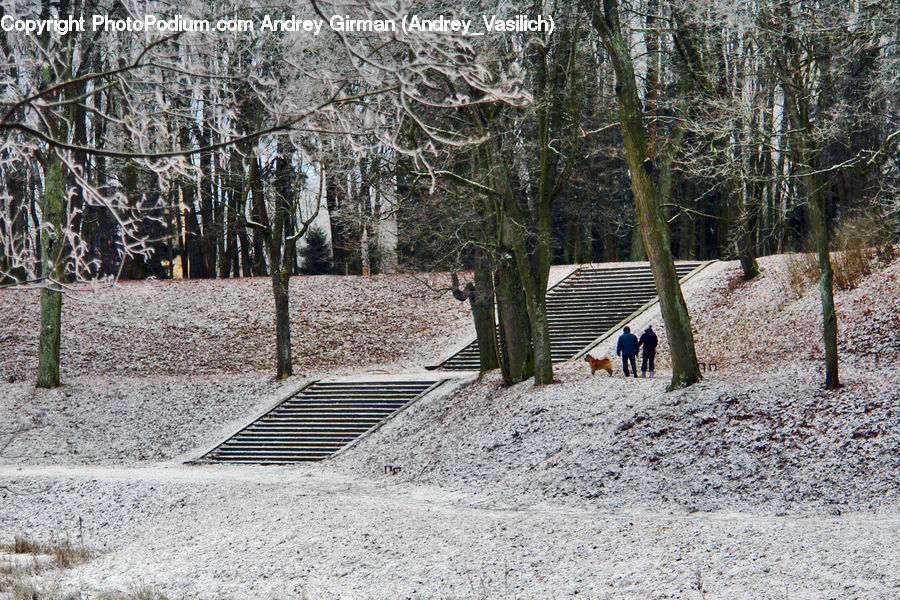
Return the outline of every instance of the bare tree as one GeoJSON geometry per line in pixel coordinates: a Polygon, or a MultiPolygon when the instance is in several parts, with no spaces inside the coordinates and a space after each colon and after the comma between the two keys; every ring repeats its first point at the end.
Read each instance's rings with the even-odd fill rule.
{"type": "MultiPolygon", "coordinates": [[[[479,101],[517,102],[515,79],[503,81],[492,71],[473,59],[465,37],[431,32],[402,38],[390,32],[271,35],[204,35],[187,31],[171,34],[129,35],[98,31],[86,36],[47,31],[43,36],[4,35],[2,70],[9,83],[0,120],[3,142],[0,166],[4,172],[2,242],[4,280],[43,287],[39,385],[58,386],[61,295],[65,285],[96,280],[105,269],[85,232],[83,215],[95,208],[112,219],[118,250],[118,274],[152,255],[156,246],[147,222],[184,215],[187,227],[200,236],[198,258],[204,274],[235,275],[261,260],[262,248],[251,258],[248,225],[269,241],[268,255],[277,304],[287,306],[287,280],[295,267],[295,247],[311,216],[300,216],[292,199],[293,182],[278,179],[297,177],[290,144],[274,138],[303,131],[319,149],[330,136],[344,140],[358,157],[377,147],[407,158],[425,173],[432,169],[428,156],[438,144],[466,144],[465,136],[432,127],[427,120],[434,111],[453,111],[479,101]],[[480,99],[443,96],[444,80],[459,81],[479,91],[480,99]],[[19,185],[18,166],[23,163],[42,202],[29,204],[19,185]],[[277,148],[273,182],[260,175],[263,148],[277,148]],[[412,146],[395,133],[411,123],[421,134],[412,146]],[[257,218],[270,213],[268,225],[257,218]]],[[[323,17],[353,13],[359,18],[400,20],[400,7],[378,2],[311,2],[305,6],[266,6],[266,12],[323,17]]],[[[62,4],[11,2],[3,8],[16,16],[63,17],[69,14],[90,17],[82,0],[68,0],[62,4]]],[[[164,4],[126,4],[90,5],[90,11],[137,19],[147,12],[170,17],[174,8],[164,4]]],[[[179,14],[202,18],[260,13],[255,7],[197,3],[177,7],[179,14]]],[[[286,320],[278,333],[279,376],[290,375],[289,336],[286,320]]]]}
{"type": "Polygon", "coordinates": [[[658,169],[654,162],[649,142],[643,106],[638,89],[631,49],[624,36],[618,0],[606,0],[601,4],[593,0],[584,0],[584,5],[614,67],[616,76],[616,94],[619,105],[619,119],[625,146],[635,204],[644,244],[654,277],[672,356],[673,372],[670,389],[688,386],[700,380],[700,373],[695,351],[689,316],[675,269],[668,229],[656,180],[658,169]]]}

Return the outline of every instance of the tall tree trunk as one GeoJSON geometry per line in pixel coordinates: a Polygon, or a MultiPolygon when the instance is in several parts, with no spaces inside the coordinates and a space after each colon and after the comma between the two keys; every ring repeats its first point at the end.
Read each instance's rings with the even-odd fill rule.
{"type": "Polygon", "coordinates": [[[492,275],[489,258],[485,256],[483,252],[479,252],[476,258],[474,273],[474,282],[469,283],[465,288],[460,288],[456,272],[452,278],[452,292],[455,298],[460,301],[468,301],[472,311],[476,334],[476,339],[479,351],[480,377],[499,366],[496,323],[494,316],[494,299],[492,275]]]}
{"type": "Polygon", "coordinates": [[[738,235],[738,252],[744,280],[750,280],[759,275],[759,268],[756,258],[755,246],[756,246],[757,211],[756,207],[750,206],[751,202],[747,194],[743,193],[738,235]]]}
{"type": "Polygon", "coordinates": [[[821,298],[823,325],[823,337],[825,354],[826,388],[835,389],[839,387],[837,339],[837,322],[833,291],[833,270],[830,259],[829,231],[827,213],[826,200],[820,175],[811,174],[808,179],[812,194],[809,200],[810,228],[814,237],[818,266],[820,273],[819,287],[821,298]]]}
{"type": "Polygon", "coordinates": [[[618,250],[619,240],[613,231],[608,230],[603,234],[602,243],[602,258],[603,262],[614,262],[618,261],[618,250]]]}
{"type": "Polygon", "coordinates": [[[193,279],[208,277],[202,252],[204,244],[194,203],[195,186],[188,181],[182,188],[182,196],[186,210],[184,214],[185,230],[185,248],[187,259],[185,277],[193,279]]]}
{"type": "Polygon", "coordinates": [[[180,259],[181,278],[186,280],[189,267],[188,247],[187,246],[185,233],[186,229],[184,221],[183,208],[180,199],[180,187],[176,187],[172,189],[170,196],[170,205],[174,213],[175,231],[177,247],[177,253],[180,259]]]}
{"type": "MultiPolygon", "coordinates": [[[[264,249],[264,236],[259,230],[253,229],[253,243],[254,275],[261,276],[268,274],[267,264],[264,249]]],[[[251,185],[252,201],[251,208],[255,206],[257,202],[264,201],[262,180],[260,175],[259,162],[259,158],[254,156],[250,165],[248,176],[251,185]]]]}
{"type": "Polygon", "coordinates": [[[808,39],[802,45],[795,35],[790,5],[780,6],[783,23],[788,27],[779,42],[785,48],[784,59],[777,64],[785,96],[785,111],[789,116],[791,128],[790,139],[793,166],[799,170],[805,191],[810,233],[813,237],[820,276],[819,286],[821,297],[826,378],[826,388],[833,389],[839,387],[837,339],[837,321],[833,293],[833,271],[830,259],[830,236],[822,164],[822,150],[814,135],[814,114],[825,115],[834,103],[833,77],[830,54],[817,47],[815,64],[819,71],[814,94],[806,74],[808,70],[804,55],[813,44],[808,39]],[[814,97],[815,109],[810,104],[814,97]]]}
{"type": "MultiPolygon", "coordinates": [[[[200,217],[202,229],[202,236],[199,241],[200,254],[202,258],[202,268],[198,268],[198,273],[200,277],[212,278],[216,277],[217,258],[216,253],[217,246],[216,242],[217,236],[218,221],[214,207],[212,172],[213,168],[212,153],[202,153],[200,157],[200,173],[197,186],[200,200],[200,217]]],[[[204,127],[198,137],[198,145],[203,146],[210,144],[210,136],[204,127]]]]}
{"type": "Polygon", "coordinates": [[[65,241],[62,234],[64,207],[64,194],[61,162],[51,149],[47,161],[48,165],[45,177],[42,210],[45,228],[41,233],[41,276],[50,280],[41,291],[39,350],[36,386],[44,388],[54,388],[60,385],[60,351],[62,295],[59,283],[63,272],[61,260],[65,241]]]}
{"type": "Polygon", "coordinates": [[[241,270],[241,277],[253,277],[253,261],[251,257],[251,250],[250,237],[245,227],[240,226],[238,236],[240,244],[241,270]]]}
{"type": "MultiPolygon", "coordinates": [[[[122,181],[122,185],[128,198],[128,203],[130,207],[137,207],[139,200],[138,184],[139,176],[138,168],[133,160],[127,160],[121,171],[122,181]]],[[[121,270],[122,276],[127,279],[136,280],[143,279],[146,275],[146,267],[144,257],[140,255],[126,255],[122,256],[123,266],[121,270]]],[[[130,217],[138,219],[142,218],[139,211],[135,208],[130,217]]]]}
{"type": "Polygon", "coordinates": [[[341,211],[344,207],[346,202],[346,196],[341,188],[335,169],[329,169],[325,172],[326,184],[326,205],[329,215],[330,235],[334,268],[336,273],[347,274],[347,262],[345,256],[345,248],[346,244],[344,223],[341,217],[341,211]]]}
{"type": "Polygon", "coordinates": [[[640,223],[635,223],[631,235],[631,240],[629,260],[633,262],[638,262],[646,260],[646,255],[643,238],[641,232],[640,223]]]}
{"type": "Polygon", "coordinates": [[[619,23],[618,4],[615,0],[605,0],[602,11],[593,0],[584,0],[594,26],[600,35],[613,63],[617,81],[616,94],[618,100],[620,123],[626,147],[626,159],[630,170],[632,187],[643,240],[654,277],[671,352],[673,373],[670,389],[685,387],[699,381],[701,377],[695,351],[689,315],[681,290],[674,264],[666,221],[663,214],[657,186],[653,179],[656,170],[647,145],[647,136],[629,47],[623,39],[619,23]]]}
{"type": "MultiPolygon", "coordinates": [[[[290,278],[293,271],[295,242],[288,239],[287,233],[290,229],[290,219],[294,207],[293,184],[293,176],[289,143],[283,137],[278,140],[278,155],[275,166],[276,174],[275,206],[270,233],[270,246],[271,268],[276,314],[276,355],[277,379],[283,379],[293,375],[290,337],[289,286],[290,278]]],[[[260,212],[264,212],[264,203],[261,198],[257,205],[260,212]]]]}

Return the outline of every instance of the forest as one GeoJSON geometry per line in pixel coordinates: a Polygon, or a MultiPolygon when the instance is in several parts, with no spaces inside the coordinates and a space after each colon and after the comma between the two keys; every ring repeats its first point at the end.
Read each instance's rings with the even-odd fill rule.
{"type": "Polygon", "coordinates": [[[758,275],[757,256],[789,252],[809,252],[820,276],[828,388],[838,386],[832,262],[851,251],[897,243],[900,212],[900,4],[891,1],[723,0],[584,0],[577,2],[372,2],[365,0],[317,0],[281,6],[211,0],[179,3],[96,0],[2,0],[0,19],[130,18],[233,19],[323,19],[345,14],[361,20],[400,21],[407,14],[461,16],[480,24],[482,15],[511,19],[519,15],[554,24],[531,32],[387,31],[202,32],[41,31],[27,35],[5,25],[0,33],[0,103],[0,282],[4,287],[41,287],[41,362],[38,385],[58,386],[60,307],[67,289],[122,279],[271,277],[277,317],[277,376],[291,376],[289,305],[290,277],[302,274],[368,275],[401,271],[473,271],[456,296],[472,303],[484,371],[499,367],[507,384],[534,377],[536,384],[553,382],[544,294],[551,264],[650,260],[673,353],[673,388],[699,380],[688,313],[672,265],[678,259],[739,259],[746,280],[758,275]]]}

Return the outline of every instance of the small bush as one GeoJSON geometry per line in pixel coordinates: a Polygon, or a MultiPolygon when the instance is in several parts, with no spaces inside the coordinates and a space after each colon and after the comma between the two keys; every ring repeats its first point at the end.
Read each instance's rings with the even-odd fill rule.
{"type": "Polygon", "coordinates": [[[34,556],[50,556],[54,565],[62,569],[68,568],[88,561],[96,554],[82,544],[73,544],[68,536],[56,538],[48,543],[38,542],[29,538],[20,532],[14,536],[13,543],[2,547],[13,554],[30,554],[34,556]]]}
{"type": "Polygon", "coordinates": [[[841,290],[853,289],[863,277],[872,273],[873,268],[871,253],[869,249],[858,246],[853,246],[833,255],[832,259],[834,275],[833,283],[835,288],[841,290]]]}
{"type": "Polygon", "coordinates": [[[786,263],[787,271],[787,285],[794,295],[801,298],[806,292],[810,285],[818,281],[820,273],[815,255],[811,254],[792,254],[788,256],[786,263]]]}
{"type": "Polygon", "coordinates": [[[891,243],[885,243],[875,247],[876,260],[880,269],[889,265],[898,257],[897,247],[891,243]]]}
{"type": "Polygon", "coordinates": [[[46,586],[33,579],[30,574],[22,572],[6,579],[0,578],[0,598],[15,600],[85,600],[90,597],[99,600],[167,600],[167,597],[155,588],[145,585],[136,585],[126,592],[117,591],[95,592],[86,595],[81,591],[71,588],[63,588],[57,585],[46,586]]]}
{"type": "Polygon", "coordinates": [[[39,574],[42,570],[42,566],[35,557],[29,561],[12,561],[0,562],[0,592],[9,587],[10,583],[24,577],[28,577],[39,574]]]}
{"type": "Polygon", "coordinates": [[[58,589],[48,589],[40,587],[33,582],[29,581],[18,581],[10,588],[12,600],[84,600],[83,595],[76,591],[66,591],[58,589]]]}
{"type": "Polygon", "coordinates": [[[894,243],[897,239],[897,220],[888,215],[874,211],[846,218],[837,223],[834,236],[833,246],[837,252],[832,256],[835,288],[845,290],[854,288],[862,278],[890,264],[897,255],[894,243]]]}
{"type": "Polygon", "coordinates": [[[73,545],[68,538],[58,541],[54,546],[53,552],[54,562],[58,568],[65,569],[88,561],[94,556],[94,552],[82,545],[73,545]]]}
{"type": "MultiPolygon", "coordinates": [[[[858,237],[842,241],[842,250],[830,254],[833,273],[833,287],[837,290],[849,290],[855,288],[862,278],[890,265],[898,255],[896,247],[890,243],[885,243],[871,247],[862,245],[858,237]]],[[[821,274],[816,253],[790,255],[787,259],[787,286],[798,297],[802,297],[808,290],[810,286],[818,284],[821,274]]]]}
{"type": "Polygon", "coordinates": [[[97,600],[167,600],[166,596],[154,587],[142,584],[133,586],[128,592],[106,592],[99,595],[97,600]]]}
{"type": "Polygon", "coordinates": [[[52,551],[48,545],[41,544],[32,540],[21,533],[17,533],[14,537],[13,543],[11,547],[11,551],[16,554],[48,554],[52,551]]]}

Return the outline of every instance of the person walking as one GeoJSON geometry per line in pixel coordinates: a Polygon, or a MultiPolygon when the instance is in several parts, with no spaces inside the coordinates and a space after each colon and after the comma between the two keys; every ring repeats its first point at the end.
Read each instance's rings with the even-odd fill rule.
{"type": "Polygon", "coordinates": [[[617,355],[621,355],[623,364],[623,370],[625,377],[629,377],[629,370],[628,366],[629,360],[631,365],[631,371],[634,377],[637,378],[636,360],[636,356],[638,349],[638,340],[636,336],[630,332],[630,327],[626,326],[622,335],[618,338],[617,347],[617,355]]]}
{"type": "Polygon", "coordinates": [[[646,373],[649,369],[650,377],[654,378],[654,361],[656,348],[658,344],[658,339],[655,333],[652,329],[652,326],[648,326],[638,341],[638,348],[643,346],[641,375],[646,378],[646,373]]]}

